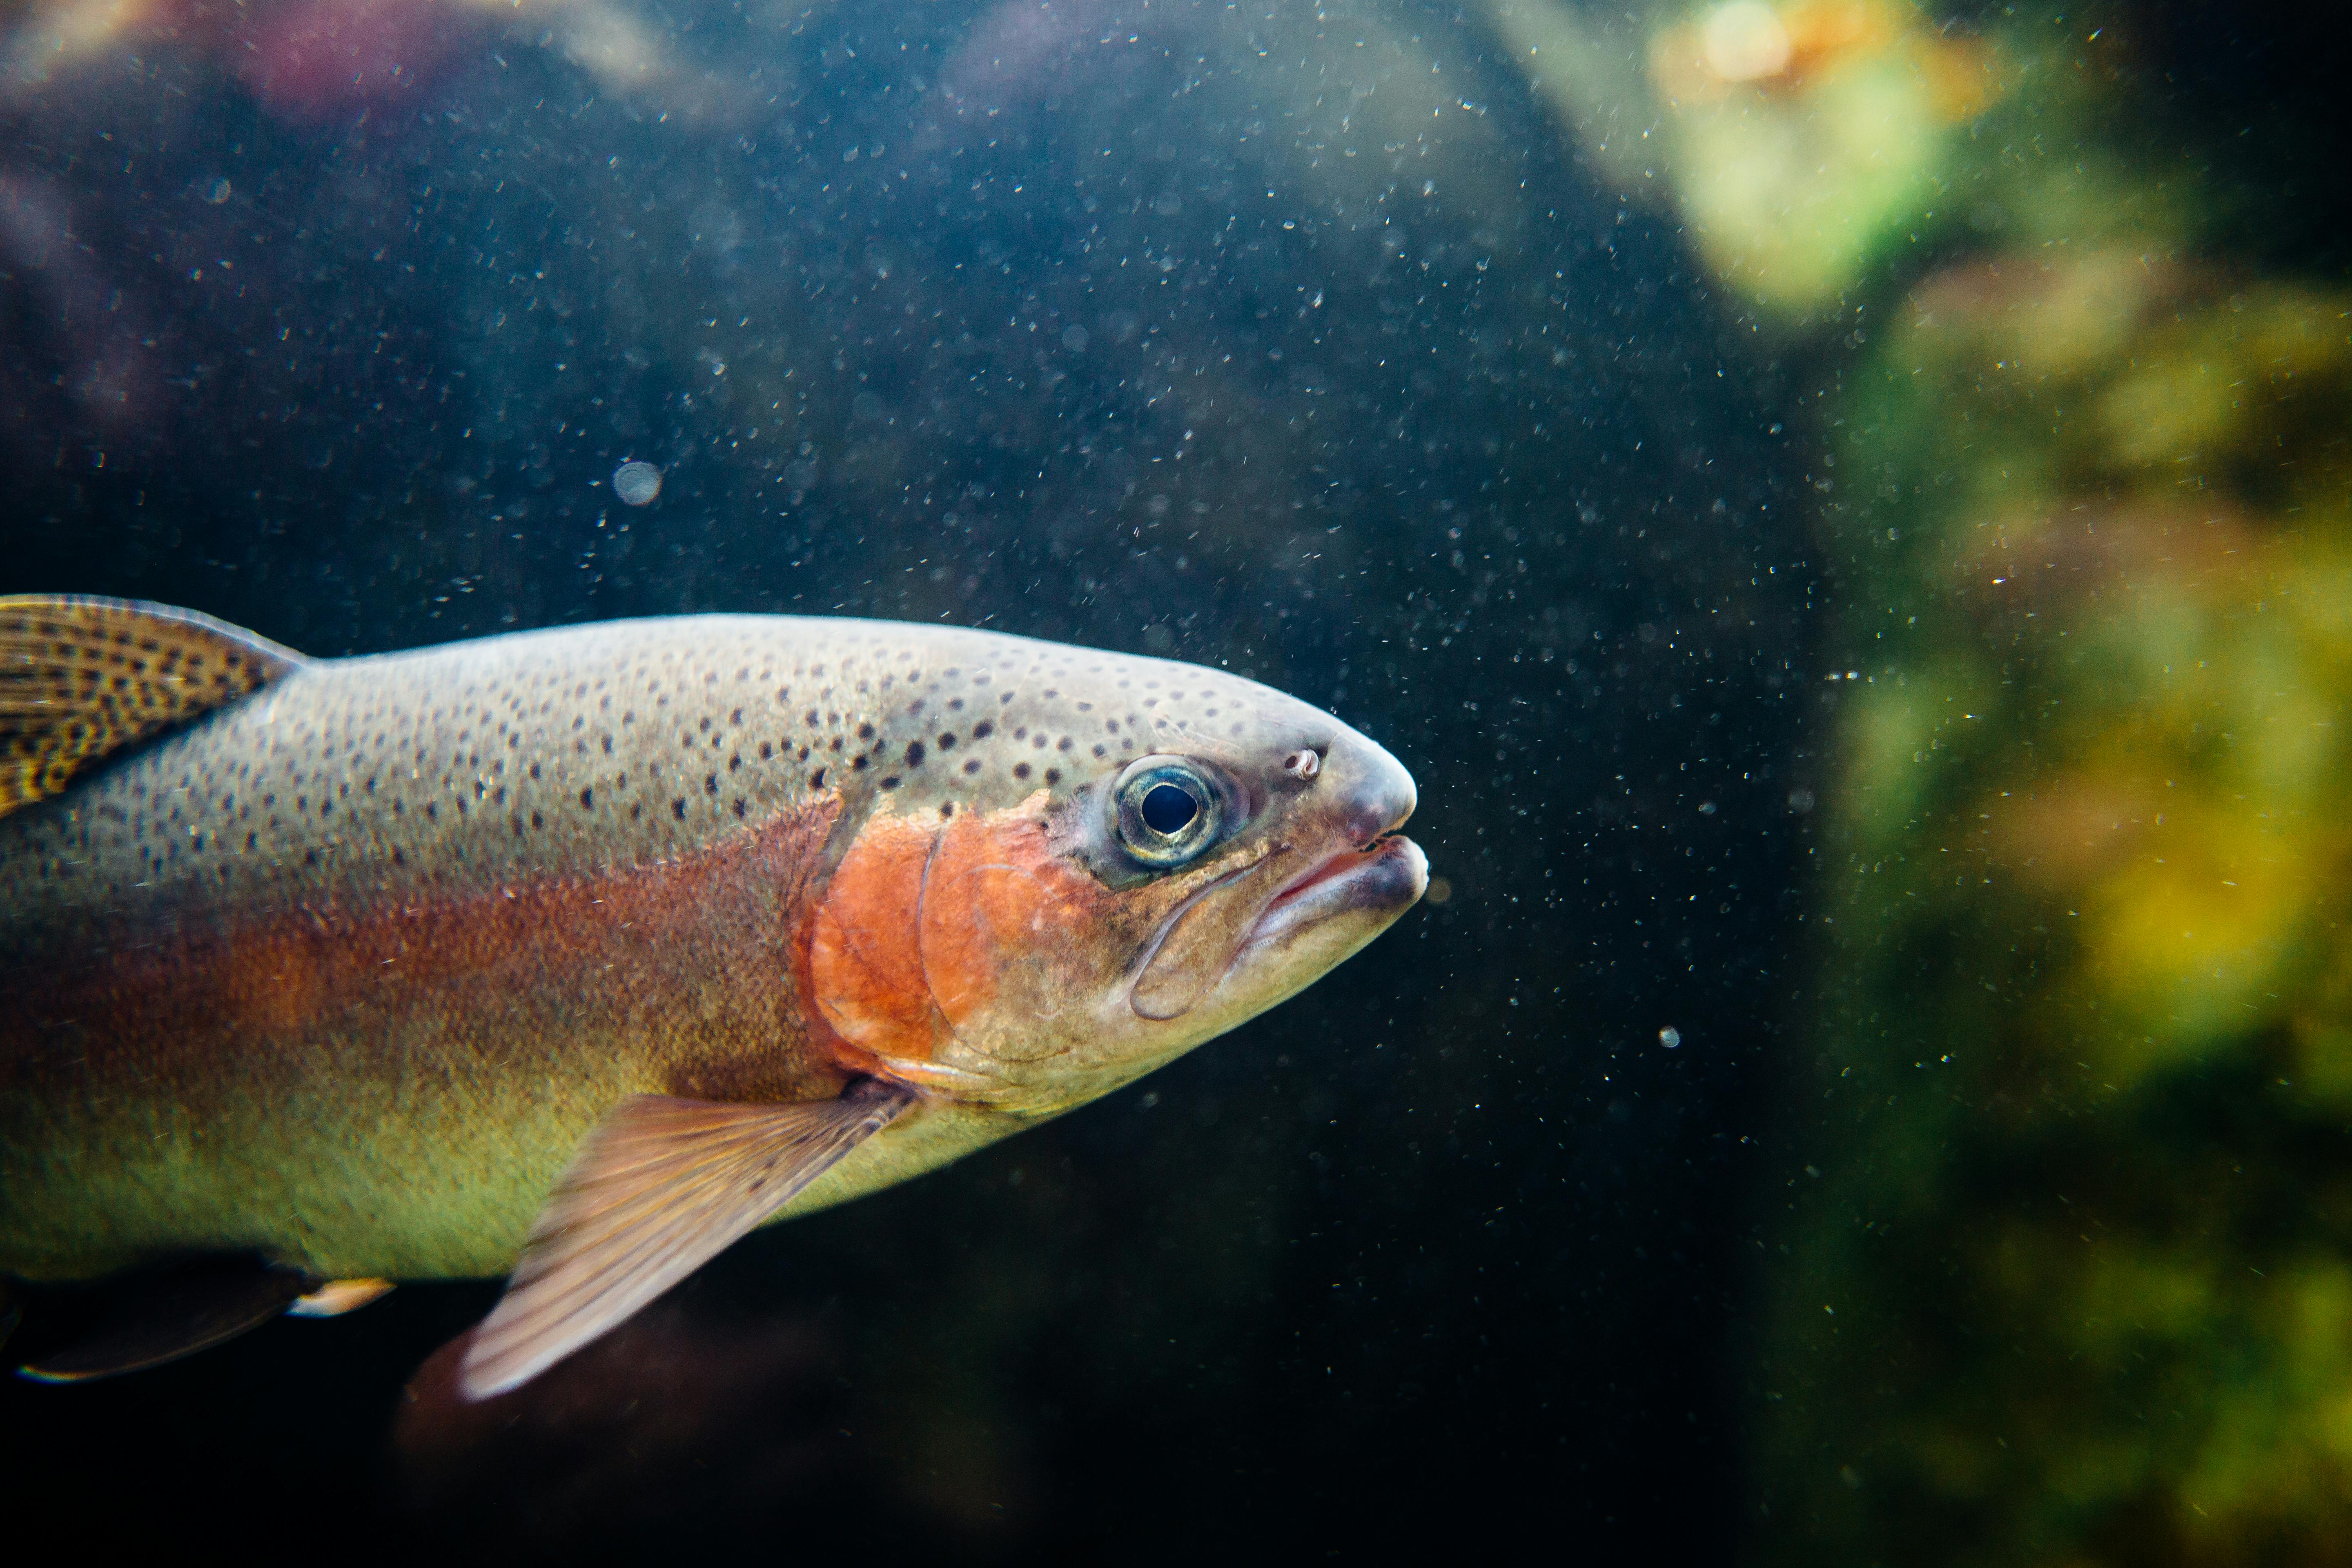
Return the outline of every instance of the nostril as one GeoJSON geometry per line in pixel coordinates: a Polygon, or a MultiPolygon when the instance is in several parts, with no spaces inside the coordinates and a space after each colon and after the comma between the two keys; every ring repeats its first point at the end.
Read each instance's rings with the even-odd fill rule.
{"type": "Polygon", "coordinates": [[[1302,780],[1313,779],[1319,773],[1321,766],[1321,755],[1313,749],[1301,749],[1287,755],[1280,764],[1284,771],[1302,780]]]}

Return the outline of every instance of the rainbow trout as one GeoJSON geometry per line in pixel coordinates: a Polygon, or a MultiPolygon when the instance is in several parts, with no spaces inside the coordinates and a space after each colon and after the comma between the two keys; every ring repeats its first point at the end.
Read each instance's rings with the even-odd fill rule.
{"type": "Polygon", "coordinates": [[[514,1387],[618,1323],[751,1228],[894,1184],[1108,1092],[1290,996],[1370,942],[1422,895],[1426,863],[1397,829],[1415,805],[1412,779],[1385,750],[1311,705],[1217,670],[967,630],[840,619],[710,615],[530,632],[383,656],[319,661],[187,611],[93,599],[7,598],[0,609],[0,1272],[25,1282],[89,1279],[168,1258],[251,1258],[267,1280],[242,1297],[31,1368],[64,1379],[166,1360],[285,1309],[334,1311],[400,1279],[511,1276],[464,1355],[460,1387],[476,1399],[514,1387]]]}

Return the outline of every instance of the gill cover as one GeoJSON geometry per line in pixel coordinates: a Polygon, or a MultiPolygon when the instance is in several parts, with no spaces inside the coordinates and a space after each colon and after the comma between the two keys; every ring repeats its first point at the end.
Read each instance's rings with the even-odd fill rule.
{"type": "Polygon", "coordinates": [[[810,962],[814,997],[828,1024],[853,1047],[907,1077],[937,1057],[953,1032],[1017,986],[1020,1004],[1043,1022],[1085,989],[1085,949],[1112,894],[1054,848],[1044,793],[1016,807],[994,814],[960,813],[937,828],[888,813],[871,818],[834,873],[811,930],[810,962]]]}

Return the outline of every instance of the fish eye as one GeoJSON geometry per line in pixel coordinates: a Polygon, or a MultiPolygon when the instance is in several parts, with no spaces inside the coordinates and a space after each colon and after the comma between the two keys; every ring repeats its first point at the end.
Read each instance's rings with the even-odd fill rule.
{"type": "Polygon", "coordinates": [[[1164,781],[1155,784],[1144,793],[1139,809],[1146,826],[1158,835],[1172,837],[1181,832],[1197,816],[1201,808],[1192,792],[1180,784],[1164,781]]]}
{"type": "Polygon", "coordinates": [[[1175,868],[1192,860],[1215,840],[1222,814],[1222,794],[1199,767],[1181,758],[1156,756],[1140,759],[1125,769],[1113,790],[1118,835],[1123,847],[1138,861],[1155,869],[1175,868]]]}

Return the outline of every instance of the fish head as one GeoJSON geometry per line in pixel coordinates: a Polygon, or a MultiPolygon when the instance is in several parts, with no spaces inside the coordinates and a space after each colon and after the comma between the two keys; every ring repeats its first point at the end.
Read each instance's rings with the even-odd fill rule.
{"type": "Polygon", "coordinates": [[[1162,661],[1134,660],[1102,672],[1109,691],[1067,681],[999,715],[1006,730],[1027,737],[1097,726],[1104,711],[1131,714],[1123,743],[1059,751],[1055,784],[994,803],[982,784],[893,797],[868,816],[833,875],[811,939],[811,973],[818,1005],[857,1063],[933,1093],[1026,1115],[1051,1115],[1118,1087],[1293,995],[1375,938],[1422,896],[1428,876],[1421,849],[1396,833],[1417,802],[1412,777],[1386,750],[1324,711],[1236,676],[1162,661]],[[1139,667],[1160,672],[1158,697],[1137,700],[1139,667]]]}

